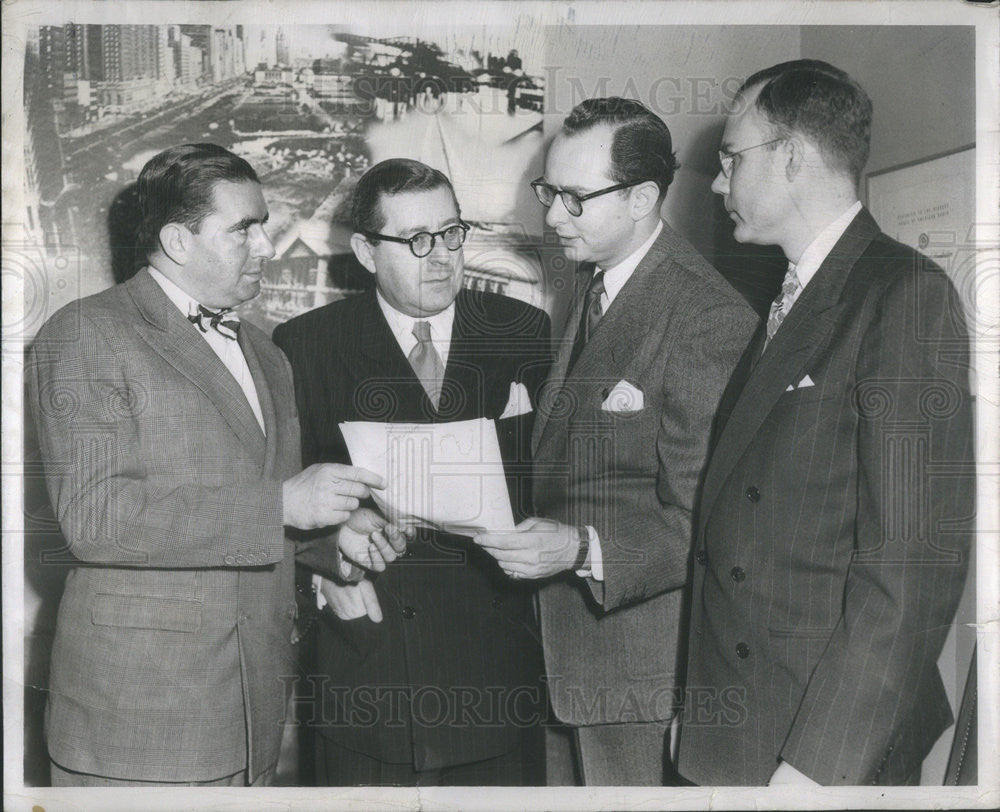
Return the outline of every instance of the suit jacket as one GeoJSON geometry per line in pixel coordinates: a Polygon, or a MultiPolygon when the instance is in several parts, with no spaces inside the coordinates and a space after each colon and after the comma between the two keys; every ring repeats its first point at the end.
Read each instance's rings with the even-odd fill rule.
{"type": "Polygon", "coordinates": [[[299,431],[288,362],[261,331],[246,322],[238,337],[257,390],[267,432],[265,438],[242,390],[215,353],[144,269],[128,282],[65,306],[39,331],[26,372],[52,502],[69,549],[79,562],[68,577],[60,606],[52,655],[46,730],[50,757],[64,768],[116,778],[183,782],[217,779],[248,767],[251,779],[277,761],[286,696],[284,681],[294,675],[290,641],[294,612],[292,546],[283,529],[281,481],[299,470],[299,431]]]}
{"type": "Polygon", "coordinates": [[[968,342],[960,303],[946,276],[929,261],[881,233],[868,211],[861,211],[811,280],[761,357],[762,331],[745,354],[720,407],[720,429],[708,470],[699,513],[688,674],[690,701],[681,741],[680,770],[699,784],[765,784],[781,759],[822,784],[899,783],[911,777],[952,716],[935,666],[965,579],[974,493],[968,342]]]}
{"type": "MultiPolygon", "coordinates": [[[[531,586],[508,581],[490,557],[465,538],[422,530],[406,555],[373,579],[385,620],[378,625],[365,618],[342,621],[327,607],[318,626],[318,668],[328,698],[314,722],[331,741],[380,759],[427,769],[491,758],[518,747],[522,723],[531,722],[532,701],[538,702],[541,660],[530,604],[531,586]]],[[[274,335],[292,363],[303,430],[303,454],[306,461],[350,461],[338,423],[353,420],[430,423],[500,417],[508,401],[511,381],[524,382],[533,398],[549,366],[549,324],[544,312],[496,294],[459,292],[440,408],[436,412],[389,328],[372,291],[309,312],[277,328],[274,335]]],[[[533,413],[496,422],[515,503],[524,508],[529,492],[525,483],[533,413]]],[[[303,561],[327,575],[323,559],[304,557],[303,561]]]]}
{"type": "Polygon", "coordinates": [[[580,272],[575,299],[534,430],[534,498],[538,514],[572,524],[594,526],[600,538],[604,563],[603,584],[568,573],[549,582],[539,591],[547,677],[554,710],[559,719],[574,726],[670,719],[677,702],[674,693],[682,588],[687,580],[691,541],[691,514],[707,452],[710,429],[720,395],[758,320],[744,300],[687,241],[664,224],[664,229],[608,309],[568,374],[567,365],[592,268],[580,272]],[[643,392],[644,407],[638,410],[608,411],[601,405],[620,380],[643,392]]]}

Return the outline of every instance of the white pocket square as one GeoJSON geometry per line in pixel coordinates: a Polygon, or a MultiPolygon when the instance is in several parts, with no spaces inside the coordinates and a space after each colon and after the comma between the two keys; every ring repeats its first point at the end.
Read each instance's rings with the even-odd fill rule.
{"type": "Polygon", "coordinates": [[[532,412],[532,407],[529,394],[525,384],[513,381],[510,384],[509,396],[507,404],[499,419],[504,419],[532,412]]]}
{"type": "Polygon", "coordinates": [[[644,408],[644,399],[643,392],[626,380],[621,380],[609,391],[601,406],[602,411],[617,412],[635,412],[644,408]]]}
{"type": "Polygon", "coordinates": [[[796,386],[791,384],[787,387],[786,391],[793,391],[796,389],[806,388],[815,386],[814,382],[807,373],[799,382],[796,386]]]}

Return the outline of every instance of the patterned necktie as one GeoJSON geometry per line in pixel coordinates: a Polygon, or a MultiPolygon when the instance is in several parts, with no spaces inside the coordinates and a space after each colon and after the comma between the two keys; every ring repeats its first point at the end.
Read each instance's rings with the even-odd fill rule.
{"type": "Polygon", "coordinates": [[[781,291],[772,304],[766,326],[767,337],[765,343],[765,347],[771,341],[786,317],[802,287],[797,276],[795,264],[790,263],[783,281],[781,291]]]}
{"type": "Polygon", "coordinates": [[[416,321],[411,332],[418,341],[409,354],[408,359],[436,411],[439,405],[444,375],[444,368],[440,357],[431,340],[429,321],[416,321]]]}
{"type": "Polygon", "coordinates": [[[187,315],[188,320],[197,326],[202,333],[206,333],[210,327],[223,336],[232,340],[237,340],[240,324],[239,316],[230,308],[225,308],[218,310],[213,310],[198,304],[198,312],[187,315]]]}
{"type": "Polygon", "coordinates": [[[593,333],[603,314],[601,302],[601,296],[605,293],[604,270],[599,270],[594,274],[585,296],[583,310],[571,354],[568,369],[572,369],[579,355],[593,333]]]}

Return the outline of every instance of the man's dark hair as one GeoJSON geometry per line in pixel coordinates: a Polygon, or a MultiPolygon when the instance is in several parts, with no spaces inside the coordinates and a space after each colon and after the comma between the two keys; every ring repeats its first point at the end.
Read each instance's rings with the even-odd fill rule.
{"type": "Polygon", "coordinates": [[[753,74],[740,88],[740,95],[749,88],[761,86],[754,106],[773,126],[777,135],[784,137],[799,133],[809,138],[819,149],[828,165],[833,169],[849,173],[854,181],[858,182],[869,155],[872,115],[872,103],[865,90],[845,72],[823,61],[802,59],[781,63],[753,74]]]}
{"type": "Polygon", "coordinates": [[[617,184],[640,180],[651,180],[657,183],[661,202],[679,166],[672,145],[672,139],[667,125],[653,112],[637,101],[618,97],[587,99],[575,107],[563,123],[562,132],[568,135],[584,132],[601,125],[611,126],[614,130],[611,152],[611,177],[617,184]]]}
{"type": "Polygon", "coordinates": [[[141,221],[138,233],[138,247],[148,253],[158,247],[159,233],[165,224],[182,222],[192,231],[197,233],[204,218],[214,211],[214,188],[217,183],[251,181],[259,184],[258,176],[248,162],[220,146],[210,143],[180,145],[164,150],[149,160],[142,169],[137,182],[137,190],[141,221]]]}
{"type": "Polygon", "coordinates": [[[444,173],[415,160],[395,158],[379,162],[366,171],[357,184],[352,201],[351,220],[353,230],[360,233],[379,232],[384,228],[386,219],[381,206],[382,197],[405,193],[430,191],[440,188],[447,188],[455,202],[456,210],[460,215],[460,208],[451,182],[444,173]]]}

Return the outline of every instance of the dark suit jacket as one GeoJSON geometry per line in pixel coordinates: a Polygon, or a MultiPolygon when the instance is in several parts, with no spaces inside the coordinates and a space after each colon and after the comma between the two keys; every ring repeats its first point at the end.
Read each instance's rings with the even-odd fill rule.
{"type": "Polygon", "coordinates": [[[144,269],[128,282],[65,306],[39,331],[26,372],[30,405],[37,424],[51,500],[70,551],[81,563],[70,572],[61,601],[52,656],[46,730],[50,757],[64,768],[116,778],[155,781],[213,780],[249,768],[251,778],[277,761],[286,694],[282,679],[294,675],[290,638],[294,613],[292,548],[282,525],[281,481],[299,470],[299,431],[288,362],[261,331],[246,322],[238,338],[254,380],[267,431],[265,438],[240,387],[214,352],[144,269]]]}
{"type": "MultiPolygon", "coordinates": [[[[528,720],[525,700],[538,695],[540,666],[537,637],[530,611],[530,587],[506,580],[493,560],[468,539],[421,530],[408,555],[373,579],[385,619],[378,625],[365,618],[343,621],[326,608],[320,621],[317,671],[329,680],[320,726],[322,733],[339,744],[383,760],[427,769],[479,760],[508,752],[519,744],[519,722],[528,720]]],[[[533,397],[548,368],[549,326],[546,314],[525,304],[493,294],[462,291],[458,297],[440,409],[436,413],[385,320],[373,291],[308,312],[275,329],[275,340],[291,359],[303,429],[303,455],[307,461],[350,461],[338,423],[353,420],[431,423],[499,417],[507,404],[512,380],[525,383],[533,397]]],[[[512,486],[524,480],[533,414],[498,421],[498,434],[512,486]]],[[[320,572],[326,572],[322,559],[304,559],[320,572]]],[[[522,484],[516,501],[524,507],[528,489],[522,484]]]]}
{"type": "Polygon", "coordinates": [[[929,261],[880,233],[868,211],[861,211],[809,283],[757,364],[763,333],[759,333],[741,362],[720,408],[720,429],[707,473],[698,524],[686,714],[680,749],[681,774],[703,785],[765,784],[781,759],[822,784],[899,783],[912,776],[952,716],[935,666],[965,580],[974,490],[968,342],[959,299],[945,275],[929,261]],[[815,385],[800,387],[807,374],[815,385]]]}
{"type": "Polygon", "coordinates": [[[605,314],[568,375],[567,365],[592,267],[579,273],[576,297],[534,430],[534,496],[538,514],[572,524],[594,526],[601,540],[604,563],[604,584],[569,574],[552,580],[540,590],[544,652],[553,708],[560,720],[575,726],[670,719],[676,705],[674,693],[682,588],[687,581],[692,529],[691,514],[707,453],[710,428],[722,392],[758,320],[744,300],[688,242],[665,226],[605,314]],[[620,401],[621,411],[606,411],[600,406],[621,380],[642,391],[645,407],[635,410],[620,401]]]}

